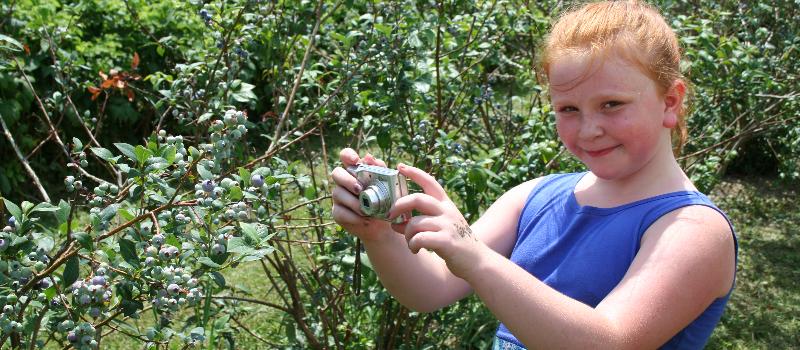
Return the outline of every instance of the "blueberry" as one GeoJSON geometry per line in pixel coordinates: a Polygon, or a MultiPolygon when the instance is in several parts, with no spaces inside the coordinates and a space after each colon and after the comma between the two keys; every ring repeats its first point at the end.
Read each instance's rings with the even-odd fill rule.
{"type": "Polygon", "coordinates": [[[251,176],[251,182],[254,187],[262,187],[264,183],[264,177],[261,175],[259,174],[255,174],[251,176]]]}
{"type": "Polygon", "coordinates": [[[202,187],[205,192],[209,193],[213,191],[215,187],[215,185],[213,181],[211,180],[207,180],[203,182],[202,187]]]}
{"type": "Polygon", "coordinates": [[[177,294],[180,290],[180,288],[177,284],[173,283],[167,287],[167,291],[171,294],[173,295],[177,294]]]}
{"type": "Polygon", "coordinates": [[[100,286],[105,285],[106,281],[105,277],[103,276],[95,276],[94,278],[93,276],[92,283],[93,285],[100,286]]]}
{"type": "Polygon", "coordinates": [[[16,220],[14,216],[10,216],[8,220],[8,225],[12,227],[15,227],[16,220]]]}
{"type": "Polygon", "coordinates": [[[77,342],[78,338],[78,337],[74,331],[70,331],[67,336],[67,340],[71,343],[73,343],[77,342]]]}
{"type": "Polygon", "coordinates": [[[227,248],[223,245],[218,243],[214,245],[211,250],[213,255],[220,255],[225,253],[226,249],[227,248]]]}

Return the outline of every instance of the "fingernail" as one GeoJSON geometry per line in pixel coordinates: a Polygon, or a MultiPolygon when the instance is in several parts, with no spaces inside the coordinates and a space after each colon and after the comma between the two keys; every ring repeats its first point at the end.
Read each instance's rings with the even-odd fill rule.
{"type": "Polygon", "coordinates": [[[403,169],[405,168],[405,164],[401,163],[398,164],[398,169],[403,169]]]}
{"type": "Polygon", "coordinates": [[[354,191],[358,193],[360,193],[362,190],[362,186],[360,184],[356,184],[354,187],[354,191]]]}

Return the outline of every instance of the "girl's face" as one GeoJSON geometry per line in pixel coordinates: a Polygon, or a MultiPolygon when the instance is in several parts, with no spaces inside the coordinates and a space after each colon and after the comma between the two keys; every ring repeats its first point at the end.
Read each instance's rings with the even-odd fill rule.
{"type": "Polygon", "coordinates": [[[556,123],[559,136],[567,149],[577,157],[598,177],[607,180],[624,179],[653,164],[661,157],[671,156],[670,129],[675,126],[677,119],[676,111],[682,100],[683,85],[673,87],[665,94],[659,92],[655,83],[636,66],[612,55],[586,69],[591,60],[581,55],[563,55],[551,65],[549,75],[551,86],[550,91],[553,107],[556,113],[556,123]]]}

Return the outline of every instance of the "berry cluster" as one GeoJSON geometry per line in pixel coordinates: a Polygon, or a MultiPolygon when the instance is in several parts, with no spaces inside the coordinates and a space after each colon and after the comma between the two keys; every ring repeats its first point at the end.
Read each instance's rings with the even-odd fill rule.
{"type": "Polygon", "coordinates": [[[207,25],[211,25],[212,17],[212,15],[205,9],[201,9],[198,13],[201,18],[206,24],[207,25]]]}
{"type": "Polygon", "coordinates": [[[21,329],[22,325],[18,322],[14,320],[16,315],[17,309],[16,305],[17,299],[16,295],[12,294],[5,297],[6,304],[4,305],[2,310],[2,314],[0,314],[0,327],[2,330],[2,334],[8,334],[19,331],[21,329]]]}
{"type": "MultiPolygon", "coordinates": [[[[81,350],[98,349],[98,343],[95,338],[96,334],[95,328],[89,322],[84,322],[71,329],[67,335],[67,340],[77,349],[81,350]]],[[[72,321],[67,320],[61,324],[72,324],[72,321]]]]}
{"type": "Polygon", "coordinates": [[[105,269],[99,268],[94,277],[84,280],[79,280],[73,283],[71,287],[73,298],[73,305],[88,310],[88,314],[95,319],[101,316],[106,303],[109,302],[112,296],[112,291],[105,275],[105,269]]]}
{"type": "Polygon", "coordinates": [[[156,266],[148,270],[149,277],[157,281],[156,287],[150,291],[154,296],[152,300],[153,306],[158,310],[164,312],[176,312],[181,307],[185,305],[196,305],[202,298],[202,292],[198,285],[198,280],[190,275],[184,268],[179,266],[170,265],[165,267],[156,266]]]}
{"type": "Polygon", "coordinates": [[[248,132],[246,127],[247,117],[244,112],[231,109],[225,112],[221,120],[216,120],[212,122],[209,131],[211,132],[210,137],[211,143],[203,144],[199,147],[204,150],[212,153],[215,159],[220,161],[230,158],[233,146],[248,132]]]}
{"type": "Polygon", "coordinates": [[[73,192],[76,190],[80,190],[83,186],[82,187],[82,183],[80,180],[76,180],[75,177],[70,175],[65,178],[64,182],[67,192],[73,192]]]}

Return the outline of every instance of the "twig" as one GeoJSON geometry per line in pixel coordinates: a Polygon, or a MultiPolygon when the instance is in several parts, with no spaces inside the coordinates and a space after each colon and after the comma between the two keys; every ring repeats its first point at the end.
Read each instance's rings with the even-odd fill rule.
{"type": "Polygon", "coordinates": [[[15,152],[18,158],[32,179],[34,184],[37,188],[41,194],[44,200],[49,203],[51,201],[49,196],[43,187],[38,177],[34,171],[30,166],[23,156],[21,152],[15,142],[11,134],[9,129],[4,120],[4,117],[0,113],[0,124],[2,125],[5,135],[15,152]]]}
{"type": "Polygon", "coordinates": [[[243,297],[229,296],[213,296],[212,299],[228,300],[232,300],[243,301],[262,305],[270,307],[281,311],[287,313],[287,314],[292,311],[285,307],[272,303],[256,299],[247,298],[243,297]]]}
{"type": "MultiPolygon", "coordinates": [[[[68,159],[71,158],[68,150],[66,146],[60,138],[50,118],[44,105],[21,65],[15,56],[13,59],[17,65],[18,70],[21,74],[28,85],[44,117],[50,131],[57,142],[68,159]]],[[[76,167],[80,173],[98,183],[103,183],[103,180],[89,173],[81,167],[77,166],[76,167]]]]}

